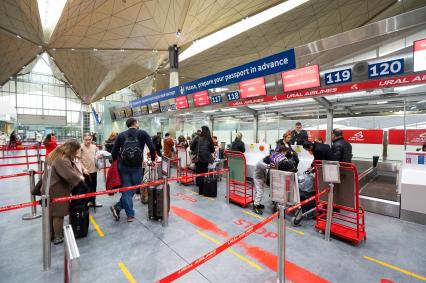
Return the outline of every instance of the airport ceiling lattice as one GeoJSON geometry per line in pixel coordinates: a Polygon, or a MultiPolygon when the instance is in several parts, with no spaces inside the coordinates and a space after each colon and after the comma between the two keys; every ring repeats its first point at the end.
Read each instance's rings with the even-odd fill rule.
{"type": "MultiPolygon", "coordinates": [[[[28,68],[37,55],[48,51],[55,76],[68,82],[84,102],[91,103],[138,81],[150,85],[131,88],[140,95],[148,94],[154,84],[159,88],[164,88],[167,81],[163,75],[167,70],[167,47],[177,43],[183,51],[194,41],[239,21],[285,1],[271,0],[81,0],[67,1],[57,24],[50,38],[45,38],[36,0],[2,0],[0,7],[0,84],[4,84],[9,78],[28,68]],[[158,76],[155,84],[151,78],[158,76]]],[[[367,23],[414,9],[426,5],[425,1],[413,0],[311,0],[297,8],[238,35],[182,62],[180,72],[184,81],[196,78],[237,65],[293,47],[359,27],[367,23]]]]}

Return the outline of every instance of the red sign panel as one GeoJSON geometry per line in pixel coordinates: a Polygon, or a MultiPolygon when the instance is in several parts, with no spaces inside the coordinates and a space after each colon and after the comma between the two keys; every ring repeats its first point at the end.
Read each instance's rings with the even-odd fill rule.
{"type": "Polygon", "coordinates": [[[381,129],[371,129],[367,130],[359,129],[357,130],[342,130],[343,134],[343,136],[347,141],[351,143],[370,144],[382,144],[383,142],[383,130],[381,129]]]}
{"type": "Polygon", "coordinates": [[[422,39],[422,40],[415,41],[413,45],[413,56],[414,64],[413,69],[414,67],[414,72],[422,71],[426,70],[426,39],[422,39]]]}
{"type": "Polygon", "coordinates": [[[207,90],[205,91],[198,92],[193,94],[194,105],[197,106],[201,106],[208,105],[210,104],[210,100],[209,95],[207,90]]]}
{"type": "Polygon", "coordinates": [[[186,96],[180,96],[175,99],[176,109],[184,109],[189,107],[188,103],[187,98],[186,96]]]}
{"type": "Polygon", "coordinates": [[[261,77],[245,81],[239,83],[239,87],[241,95],[241,98],[248,98],[260,96],[265,96],[266,94],[265,78],[261,77]]]}
{"type": "Polygon", "coordinates": [[[308,134],[308,140],[312,142],[313,142],[318,139],[320,139],[325,142],[326,140],[326,130],[306,130],[308,134]]]}
{"type": "Polygon", "coordinates": [[[268,96],[257,98],[238,101],[233,101],[228,103],[228,106],[238,106],[285,100],[307,98],[330,95],[334,94],[358,91],[388,87],[394,87],[406,85],[422,84],[426,82],[426,73],[422,73],[417,75],[406,75],[383,79],[373,80],[356,83],[343,84],[331,87],[325,87],[294,92],[290,92],[273,96],[268,96]]]}
{"type": "MultiPolygon", "coordinates": [[[[407,129],[406,131],[406,135],[407,145],[423,145],[426,141],[426,129],[407,129]]],[[[391,145],[404,145],[404,130],[402,129],[390,129],[388,132],[388,143],[391,145]]]]}
{"type": "Polygon", "coordinates": [[[306,67],[285,72],[281,73],[284,90],[285,92],[316,87],[320,87],[320,83],[319,70],[318,65],[315,65],[306,67]]]}

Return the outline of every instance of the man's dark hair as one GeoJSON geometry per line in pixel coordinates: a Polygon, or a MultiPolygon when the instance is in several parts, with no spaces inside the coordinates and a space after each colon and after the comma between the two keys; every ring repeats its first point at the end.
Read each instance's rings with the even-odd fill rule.
{"type": "Polygon", "coordinates": [[[300,122],[298,122],[294,125],[298,126],[302,126],[302,123],[300,122]]]}
{"type": "Polygon", "coordinates": [[[165,136],[166,137],[170,136],[170,134],[168,133],[166,133],[165,136]]]}
{"type": "Polygon", "coordinates": [[[129,128],[133,126],[137,121],[135,118],[128,118],[126,122],[126,126],[129,128]]]}
{"type": "Polygon", "coordinates": [[[163,134],[161,132],[157,132],[157,136],[161,136],[163,134]]]}
{"type": "Polygon", "coordinates": [[[313,143],[308,141],[306,141],[305,143],[304,141],[303,147],[305,150],[309,150],[313,148],[313,143]]]}
{"type": "Polygon", "coordinates": [[[333,134],[337,137],[342,137],[343,136],[343,132],[342,131],[338,129],[334,129],[333,132],[333,134]]]}
{"type": "Polygon", "coordinates": [[[422,151],[425,152],[426,152],[426,141],[422,146],[422,151]]]}

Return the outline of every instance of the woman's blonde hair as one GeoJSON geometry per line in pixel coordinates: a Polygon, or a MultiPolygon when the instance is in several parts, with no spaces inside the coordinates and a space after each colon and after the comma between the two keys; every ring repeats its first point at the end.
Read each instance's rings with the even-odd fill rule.
{"type": "Polygon", "coordinates": [[[63,144],[55,148],[49,155],[47,159],[47,164],[51,165],[56,159],[61,158],[66,158],[72,161],[75,159],[77,154],[81,147],[80,143],[76,140],[68,140],[63,144]]]}
{"type": "Polygon", "coordinates": [[[236,139],[241,140],[242,138],[242,133],[240,132],[239,131],[236,135],[236,139]]]}
{"type": "Polygon", "coordinates": [[[112,132],[111,133],[108,139],[111,139],[109,140],[116,138],[118,134],[119,133],[114,131],[112,132]]]}

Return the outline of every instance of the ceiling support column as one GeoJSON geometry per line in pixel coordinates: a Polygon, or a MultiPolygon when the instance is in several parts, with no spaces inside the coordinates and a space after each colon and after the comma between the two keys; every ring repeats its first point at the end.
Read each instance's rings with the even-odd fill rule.
{"type": "Polygon", "coordinates": [[[326,139],[326,143],[330,145],[332,144],[332,139],[331,139],[333,128],[333,110],[332,108],[328,108],[327,111],[327,122],[326,139]]]}
{"type": "Polygon", "coordinates": [[[174,87],[179,85],[179,78],[178,69],[179,61],[178,57],[179,49],[176,44],[172,46],[169,46],[168,51],[169,49],[169,60],[170,68],[169,73],[170,81],[169,85],[171,87],[169,88],[174,87]]]}

